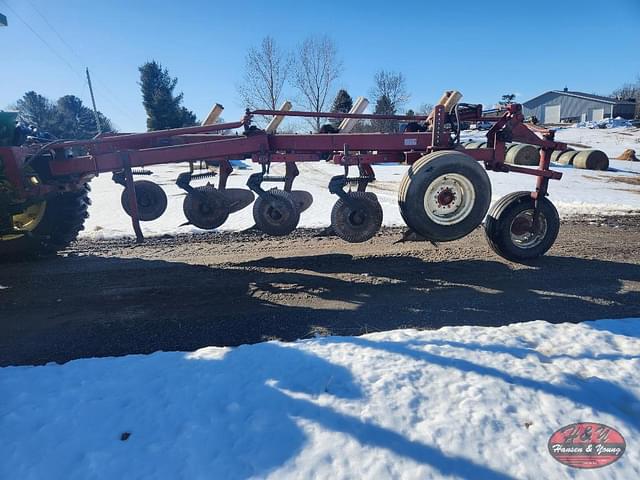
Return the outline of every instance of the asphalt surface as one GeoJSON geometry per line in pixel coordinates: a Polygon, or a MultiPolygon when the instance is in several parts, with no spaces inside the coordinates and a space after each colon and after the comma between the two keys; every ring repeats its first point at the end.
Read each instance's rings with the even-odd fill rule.
{"type": "Polygon", "coordinates": [[[401,237],[401,229],[384,229],[370,242],[352,245],[314,230],[301,230],[286,238],[272,238],[256,233],[225,233],[156,238],[138,247],[130,240],[98,241],[81,240],[57,257],[25,262],[0,263],[0,366],[63,362],[77,358],[153,352],[159,350],[190,350],[209,345],[236,345],[273,339],[292,340],[320,335],[356,335],[376,331],[403,328],[437,328],[447,325],[499,325],[536,320],[572,322],[605,318],[640,317],[640,216],[564,220],[559,238],[548,255],[527,266],[502,260],[489,249],[480,228],[464,239],[435,247],[423,242],[394,243],[401,237]]]}

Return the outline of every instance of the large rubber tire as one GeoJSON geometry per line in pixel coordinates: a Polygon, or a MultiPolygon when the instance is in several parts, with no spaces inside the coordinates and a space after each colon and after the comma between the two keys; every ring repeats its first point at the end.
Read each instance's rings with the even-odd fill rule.
{"type": "MultiPolygon", "coordinates": [[[[159,185],[151,181],[145,180],[139,180],[134,182],[138,209],[138,216],[140,221],[152,221],[157,219],[166,211],[168,200],[165,192],[159,185]]],[[[121,194],[121,204],[127,215],[131,216],[129,205],[129,191],[126,187],[121,194]]]]}
{"type": "Polygon", "coordinates": [[[88,208],[91,203],[88,195],[91,187],[85,183],[82,188],[77,191],[60,193],[51,198],[47,199],[45,209],[41,219],[29,235],[21,235],[6,239],[0,238],[0,259],[12,259],[31,258],[40,256],[51,255],[65,248],[76,239],[80,231],[84,230],[84,222],[89,215],[88,208]]]}
{"type": "Polygon", "coordinates": [[[282,236],[287,235],[294,231],[298,224],[300,217],[300,213],[295,204],[294,198],[291,193],[284,190],[275,189],[271,189],[263,195],[259,196],[254,203],[253,210],[253,216],[257,227],[263,232],[273,236],[282,236]]]}
{"type": "Polygon", "coordinates": [[[364,242],[372,238],[379,230],[382,224],[383,214],[382,208],[375,194],[368,192],[359,192],[357,191],[346,194],[350,197],[350,202],[346,202],[341,198],[338,199],[333,208],[331,214],[331,225],[336,235],[349,243],[359,243],[364,242]]]}
{"type": "Polygon", "coordinates": [[[533,238],[527,238],[528,233],[523,232],[523,226],[530,227],[533,221],[533,211],[535,203],[531,197],[531,193],[526,191],[519,191],[504,196],[493,205],[485,221],[485,234],[490,247],[499,255],[506,259],[517,262],[531,260],[542,256],[551,248],[557,237],[560,225],[559,215],[553,204],[546,198],[542,198],[539,205],[539,219],[537,228],[538,232],[533,238]]]}
{"type": "Polygon", "coordinates": [[[464,237],[481,224],[488,210],[491,199],[491,185],[488,175],[480,163],[460,151],[441,151],[426,155],[413,164],[406,173],[400,185],[398,200],[401,214],[406,224],[413,230],[430,241],[451,241],[464,237]],[[434,215],[426,210],[428,201],[426,195],[430,189],[430,185],[434,182],[434,187],[448,180],[446,176],[451,174],[467,183],[472,190],[466,198],[456,198],[449,205],[456,208],[451,211],[453,216],[449,218],[443,217],[434,219],[434,215]]]}

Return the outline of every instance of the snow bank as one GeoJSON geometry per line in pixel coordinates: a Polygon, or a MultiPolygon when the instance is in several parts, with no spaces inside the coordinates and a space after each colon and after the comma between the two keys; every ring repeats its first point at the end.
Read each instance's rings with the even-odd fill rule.
{"type": "Polygon", "coordinates": [[[631,127],[633,126],[632,122],[621,117],[617,117],[615,118],[609,118],[597,121],[588,121],[576,123],[574,127],[581,128],[598,129],[609,128],[631,127]]]}
{"type": "Polygon", "coordinates": [[[640,318],[555,325],[540,321],[495,328],[468,326],[443,328],[436,331],[401,330],[357,337],[328,337],[288,344],[272,342],[234,348],[205,348],[192,353],[170,353],[72,361],[65,365],[0,368],[0,430],[4,442],[0,460],[0,478],[38,479],[187,478],[472,478],[476,479],[539,478],[640,478],[640,451],[636,446],[640,431],[640,318]],[[547,452],[547,440],[557,428],[579,421],[601,422],[615,428],[627,439],[627,449],[620,461],[596,471],[576,471],[557,462],[547,452]]]}

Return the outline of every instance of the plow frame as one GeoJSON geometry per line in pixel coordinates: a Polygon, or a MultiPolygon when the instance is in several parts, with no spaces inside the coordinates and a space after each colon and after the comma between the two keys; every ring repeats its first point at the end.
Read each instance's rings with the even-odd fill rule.
{"type": "Polygon", "coordinates": [[[525,124],[521,105],[510,104],[500,119],[483,117],[481,105],[465,105],[464,109],[446,113],[444,105],[437,105],[429,116],[380,115],[270,110],[248,110],[241,121],[133,134],[109,134],[85,141],[58,141],[22,147],[0,147],[0,154],[4,174],[14,189],[14,197],[25,203],[80,183],[103,173],[119,173],[128,189],[132,222],[138,240],[142,241],[132,169],[154,165],[184,162],[215,162],[220,166],[218,188],[223,189],[232,170],[230,160],[251,158],[253,162],[262,165],[263,176],[268,174],[271,163],[286,164],[285,189],[290,190],[294,179],[299,174],[295,163],[327,160],[344,167],[346,178],[349,166],[357,166],[361,175],[374,178],[373,165],[384,163],[402,163],[410,165],[428,153],[459,148],[459,139],[452,139],[454,119],[458,126],[463,121],[496,121],[487,134],[487,147],[463,152],[483,164],[487,170],[531,175],[536,177],[536,189],[530,195],[535,199],[546,196],[550,179],[560,179],[563,174],[549,169],[552,150],[565,150],[567,146],[554,140],[554,132],[525,124]],[[413,122],[426,121],[431,131],[392,133],[329,133],[289,134],[267,133],[251,125],[254,115],[273,116],[371,119],[413,122]],[[529,168],[505,163],[506,143],[513,141],[532,144],[541,147],[538,168],[529,168]],[[37,158],[44,159],[40,164],[40,179],[25,174],[25,167],[37,158]],[[221,135],[219,131],[243,128],[243,134],[221,135]],[[69,152],[82,150],[82,155],[74,156],[69,152]]]}

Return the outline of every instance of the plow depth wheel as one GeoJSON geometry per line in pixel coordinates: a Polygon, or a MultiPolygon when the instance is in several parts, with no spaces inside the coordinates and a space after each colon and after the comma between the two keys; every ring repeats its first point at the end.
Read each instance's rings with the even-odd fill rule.
{"type": "Polygon", "coordinates": [[[340,198],[335,204],[331,213],[331,225],[335,233],[344,240],[351,243],[358,243],[366,241],[372,238],[379,230],[382,223],[383,213],[382,208],[374,193],[366,192],[350,192],[346,195],[350,196],[348,202],[340,198]]]}
{"type": "Polygon", "coordinates": [[[254,203],[253,210],[253,216],[257,227],[263,232],[273,236],[283,236],[289,234],[297,227],[300,217],[300,213],[296,205],[293,195],[289,192],[277,189],[271,189],[264,194],[258,197],[254,203]]]}
{"type": "Polygon", "coordinates": [[[209,230],[214,229],[222,225],[227,219],[230,213],[229,203],[225,197],[216,189],[211,185],[194,188],[195,191],[188,193],[184,200],[183,207],[183,211],[186,217],[192,225],[202,229],[209,230]]]}
{"type": "Polygon", "coordinates": [[[540,199],[538,215],[534,222],[534,211],[535,203],[531,196],[530,192],[515,192],[501,198],[492,208],[487,217],[485,224],[485,234],[489,244],[496,253],[504,258],[514,261],[532,260],[546,253],[553,244],[559,232],[560,222],[557,211],[552,203],[546,198],[540,199]]]}
{"type": "MultiPolygon", "coordinates": [[[[134,182],[139,220],[144,221],[150,221],[155,220],[161,216],[165,211],[167,207],[167,197],[163,189],[155,183],[147,180],[139,180],[134,182]]],[[[125,188],[121,195],[121,204],[126,213],[131,217],[129,198],[129,189],[125,188]]]]}
{"type": "Polygon", "coordinates": [[[490,205],[491,193],[491,186],[487,173],[477,161],[461,152],[455,151],[442,151],[426,155],[413,164],[406,173],[401,183],[398,198],[401,214],[406,224],[417,233],[431,241],[449,241],[458,239],[468,234],[482,222],[490,205]]]}

